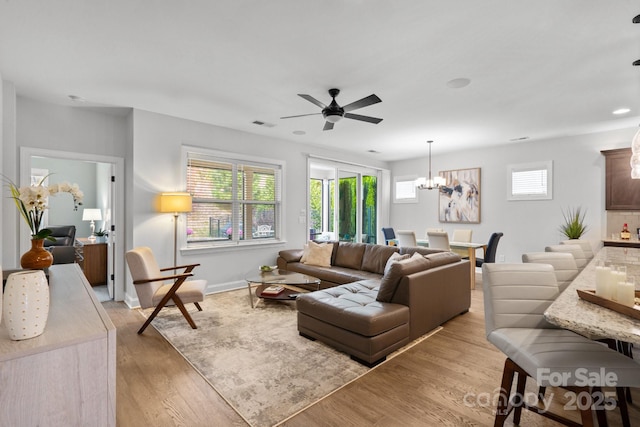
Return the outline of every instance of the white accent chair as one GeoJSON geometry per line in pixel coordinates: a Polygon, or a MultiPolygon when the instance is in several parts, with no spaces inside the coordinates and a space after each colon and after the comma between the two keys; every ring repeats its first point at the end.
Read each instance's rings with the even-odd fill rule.
{"type": "MultiPolygon", "coordinates": [[[[592,403],[597,403],[601,387],[615,385],[622,418],[629,421],[623,386],[636,387],[640,385],[640,364],[600,343],[591,340],[573,332],[559,328],[547,322],[543,315],[548,306],[554,301],[559,292],[553,267],[547,264],[507,264],[485,263],[483,267],[483,279],[486,335],[488,340],[507,356],[504,368],[494,426],[502,426],[513,410],[513,424],[519,425],[522,407],[567,425],[576,425],[575,422],[527,403],[525,388],[527,377],[534,379],[540,387],[557,386],[570,390],[581,398],[590,397],[592,403]],[[512,381],[517,377],[516,396],[511,400],[512,381]],[[583,386],[581,378],[594,379],[590,384],[583,386]],[[616,384],[608,384],[613,373],[617,379],[616,384]]],[[[583,425],[592,426],[594,413],[590,401],[583,405],[579,405],[583,425]]],[[[599,422],[606,421],[605,409],[601,407],[595,411],[599,422]]]]}
{"type": "Polygon", "coordinates": [[[439,232],[437,231],[428,231],[427,235],[429,243],[429,248],[435,249],[439,249],[449,251],[451,251],[448,235],[448,233],[444,231],[439,232]]]}
{"type": "Polygon", "coordinates": [[[199,312],[203,310],[198,303],[204,300],[204,292],[207,284],[206,280],[185,280],[193,275],[192,270],[201,264],[194,264],[164,268],[160,269],[150,247],[139,247],[126,252],[126,259],[140,304],[141,308],[155,307],[156,308],[137,333],[141,334],[165,305],[175,304],[193,329],[198,328],[183,304],[194,303],[199,312]],[[163,272],[184,268],[184,272],[167,275],[163,275],[163,272]]]}
{"type": "Polygon", "coordinates": [[[417,241],[416,236],[414,231],[410,230],[398,230],[395,232],[397,239],[399,247],[413,247],[417,246],[417,241]]]}

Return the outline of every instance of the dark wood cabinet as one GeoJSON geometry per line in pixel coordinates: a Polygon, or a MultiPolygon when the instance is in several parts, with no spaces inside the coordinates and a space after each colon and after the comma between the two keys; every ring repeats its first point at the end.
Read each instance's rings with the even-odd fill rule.
{"type": "Polygon", "coordinates": [[[640,179],[631,179],[631,172],[630,161],[632,153],[631,148],[622,148],[624,149],[604,150],[600,152],[605,156],[606,184],[606,210],[640,210],[640,179]]]}
{"type": "Polygon", "coordinates": [[[92,286],[107,285],[107,268],[108,244],[92,242],[87,239],[79,239],[82,243],[81,253],[84,259],[81,264],[82,269],[87,279],[92,286]]]}

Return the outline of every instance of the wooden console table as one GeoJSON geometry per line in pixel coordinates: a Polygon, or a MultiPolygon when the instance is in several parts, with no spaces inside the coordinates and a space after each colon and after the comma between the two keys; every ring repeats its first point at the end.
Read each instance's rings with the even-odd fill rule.
{"type": "Polygon", "coordinates": [[[107,279],[108,245],[107,243],[91,241],[86,238],[76,239],[83,245],[80,250],[84,259],[82,262],[82,268],[86,277],[92,286],[107,285],[107,279]]]}
{"type": "Polygon", "coordinates": [[[0,377],[2,381],[0,389],[0,426],[116,426],[116,329],[96,297],[78,264],[60,264],[49,267],[50,299],[50,313],[44,333],[37,337],[20,341],[12,341],[4,324],[0,324],[0,377]]]}

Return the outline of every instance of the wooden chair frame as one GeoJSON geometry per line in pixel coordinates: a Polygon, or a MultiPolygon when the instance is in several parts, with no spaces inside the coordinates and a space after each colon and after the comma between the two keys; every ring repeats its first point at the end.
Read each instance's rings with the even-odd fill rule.
{"type": "MultiPolygon", "coordinates": [[[[191,265],[186,265],[163,268],[160,269],[161,272],[182,269],[186,270],[182,273],[142,280],[137,280],[133,281],[133,285],[143,284],[152,282],[172,280],[175,279],[174,283],[170,289],[162,299],[156,306],[154,310],[137,333],[141,334],[156,316],[162,308],[164,308],[170,299],[174,301],[175,304],[186,319],[192,329],[197,329],[197,326],[186,309],[182,301],[176,293],[180,286],[185,282],[187,278],[193,276],[192,270],[201,264],[189,264],[191,265]]],[[[193,302],[199,311],[203,311],[198,302],[193,302]]]]}

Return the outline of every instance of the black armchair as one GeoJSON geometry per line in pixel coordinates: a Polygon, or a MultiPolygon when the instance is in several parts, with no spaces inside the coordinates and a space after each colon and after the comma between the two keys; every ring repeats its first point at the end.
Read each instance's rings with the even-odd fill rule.
{"type": "Polygon", "coordinates": [[[51,237],[56,238],[55,242],[45,239],[44,244],[45,247],[56,246],[74,246],[75,240],[76,229],[75,225],[69,225],[65,226],[52,226],[46,227],[52,231],[51,237]]]}

